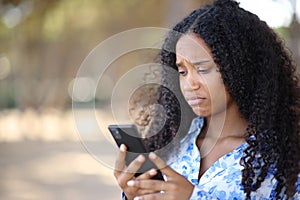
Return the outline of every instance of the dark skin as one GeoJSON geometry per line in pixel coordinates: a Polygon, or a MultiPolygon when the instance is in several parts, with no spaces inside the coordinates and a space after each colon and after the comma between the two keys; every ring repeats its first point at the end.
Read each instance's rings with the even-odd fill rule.
{"type": "Polygon", "coordinates": [[[184,36],[179,40],[176,47],[177,57],[176,62],[180,76],[180,86],[183,94],[195,113],[200,116],[206,116],[207,122],[206,126],[201,131],[197,139],[196,143],[201,155],[199,178],[203,175],[208,168],[221,157],[241,145],[245,140],[245,133],[248,123],[241,115],[238,107],[236,103],[228,93],[221,79],[221,76],[218,69],[215,67],[216,65],[212,60],[212,53],[204,41],[195,34],[191,33],[184,36]]]}
{"type": "Polygon", "coordinates": [[[120,149],[115,167],[114,174],[117,180],[119,185],[124,192],[128,200],[149,199],[157,200],[162,198],[169,199],[188,199],[192,192],[194,186],[186,179],[171,168],[160,158],[156,154],[152,153],[149,154],[149,158],[161,171],[167,177],[168,181],[167,182],[163,181],[155,180],[150,179],[158,172],[155,170],[151,170],[143,174],[136,178],[134,178],[134,173],[138,171],[143,162],[145,158],[143,157],[137,158],[131,163],[127,166],[125,164],[126,149],[125,145],[121,145],[120,149]],[[159,193],[163,190],[166,193],[159,193]],[[123,170],[116,170],[121,169],[123,170]]]}
{"type": "MultiPolygon", "coordinates": [[[[126,148],[124,144],[120,149],[117,161],[124,160],[121,162],[116,163],[116,167],[124,167],[124,171],[119,171],[115,170],[115,176],[120,186],[123,190],[128,200],[136,199],[133,197],[140,196],[139,199],[160,199],[164,196],[169,199],[178,199],[179,195],[185,195],[188,200],[192,192],[193,186],[191,183],[182,176],[166,165],[164,161],[153,153],[149,155],[150,160],[167,176],[168,182],[159,181],[150,179],[157,173],[156,170],[151,170],[134,179],[134,174],[140,167],[145,159],[144,157],[136,158],[127,168],[125,164],[126,148]],[[191,188],[189,192],[182,190],[182,187],[187,188],[191,188]],[[161,189],[168,193],[160,194],[161,189]]],[[[214,147],[209,152],[205,157],[202,157],[200,165],[199,179],[213,163],[217,161],[221,157],[241,145],[244,141],[244,135],[234,134],[219,138],[216,142],[212,136],[204,137],[200,133],[201,137],[198,137],[196,143],[202,156],[206,153],[208,147],[213,143],[215,143],[214,147]]],[[[203,135],[206,135],[207,130],[203,129],[203,135]]]]}
{"type": "MultiPolygon", "coordinates": [[[[238,134],[233,134],[230,136],[223,137],[216,140],[212,137],[206,136],[205,130],[199,134],[199,135],[196,141],[196,143],[201,155],[205,155],[206,153],[206,156],[201,157],[200,167],[199,178],[199,180],[202,176],[207,170],[209,168],[221,157],[232,151],[245,142],[245,139],[242,133],[241,135],[238,134]],[[209,147],[213,146],[213,148],[209,147]]],[[[241,130],[241,134],[242,132],[246,130],[241,130]]]]}
{"type": "MultiPolygon", "coordinates": [[[[242,144],[245,140],[244,134],[248,123],[240,114],[239,110],[235,101],[230,96],[221,80],[221,76],[215,64],[212,60],[212,55],[208,47],[201,38],[196,35],[191,33],[184,36],[179,40],[176,46],[176,62],[180,76],[180,87],[183,95],[192,108],[196,115],[207,117],[207,121],[206,125],[202,130],[197,139],[196,143],[201,155],[199,178],[204,174],[211,165],[224,155],[230,152],[242,144]]],[[[126,149],[123,145],[119,153],[115,167],[114,175],[125,194],[128,200],[159,200],[164,199],[173,200],[171,199],[189,200],[195,186],[191,182],[172,169],[160,158],[153,153],[148,154],[150,159],[161,171],[167,178],[167,182],[149,179],[156,174],[155,170],[148,171],[135,179],[134,174],[146,159],[142,157],[136,159],[126,167],[125,163],[126,149]],[[164,194],[159,192],[164,190],[164,194]]]]}

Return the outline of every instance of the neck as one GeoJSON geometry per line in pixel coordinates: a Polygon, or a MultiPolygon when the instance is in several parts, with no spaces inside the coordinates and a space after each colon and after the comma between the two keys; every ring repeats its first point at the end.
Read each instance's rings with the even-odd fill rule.
{"type": "Polygon", "coordinates": [[[238,110],[238,108],[236,104],[230,106],[230,108],[226,109],[226,112],[223,112],[207,117],[207,121],[206,125],[203,130],[202,137],[209,137],[213,139],[220,139],[228,137],[245,137],[245,134],[248,123],[242,116],[238,110]]]}

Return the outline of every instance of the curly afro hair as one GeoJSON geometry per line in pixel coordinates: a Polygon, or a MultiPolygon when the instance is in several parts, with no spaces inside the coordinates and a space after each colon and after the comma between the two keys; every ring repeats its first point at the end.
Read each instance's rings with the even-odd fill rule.
{"type": "MultiPolygon", "coordinates": [[[[242,176],[242,182],[246,196],[249,200],[252,191],[256,191],[264,180],[267,174],[271,171],[278,182],[276,186],[276,198],[292,197],[296,190],[295,185],[300,170],[299,119],[300,98],[299,83],[296,73],[296,65],[292,60],[289,52],[285,47],[283,42],[272,29],[255,15],[239,7],[237,2],[230,0],[216,0],[213,5],[208,5],[194,11],[175,26],[166,38],[160,54],[160,60],[164,71],[168,71],[170,67],[177,70],[175,63],[176,59],[175,48],[177,42],[181,35],[191,32],[196,34],[205,41],[212,51],[214,61],[218,65],[223,81],[229,92],[236,102],[242,115],[249,123],[246,132],[246,141],[248,145],[240,162],[243,167],[242,176]]],[[[180,102],[171,98],[170,90],[159,89],[160,95],[157,102],[170,110],[167,119],[168,123],[160,133],[162,137],[157,140],[157,136],[148,139],[147,143],[151,146],[151,150],[159,149],[170,141],[170,137],[174,137],[178,130],[178,125],[181,121],[182,112],[178,111],[180,107],[180,102]]],[[[168,73],[163,73],[162,82],[169,83],[170,87],[178,87],[177,79],[168,77],[168,73]],[[171,85],[175,81],[175,86],[171,85]]]]}

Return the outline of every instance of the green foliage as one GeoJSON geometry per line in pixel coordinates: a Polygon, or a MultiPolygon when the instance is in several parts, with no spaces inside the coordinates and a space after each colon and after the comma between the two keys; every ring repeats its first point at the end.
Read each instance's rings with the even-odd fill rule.
{"type": "MultiPolygon", "coordinates": [[[[15,108],[16,106],[16,101],[15,101],[13,89],[11,87],[5,88],[1,87],[0,90],[1,97],[0,100],[0,108],[15,108]]],[[[1,85],[1,81],[0,83],[1,85]]]]}
{"type": "Polygon", "coordinates": [[[275,32],[279,34],[280,36],[280,37],[284,38],[288,38],[289,37],[289,33],[290,29],[287,27],[282,27],[275,29],[275,32]]]}
{"type": "MultiPolygon", "coordinates": [[[[0,107],[7,107],[11,106],[26,107],[27,105],[39,107],[43,104],[49,105],[51,101],[51,106],[62,107],[70,104],[70,98],[67,91],[69,82],[74,78],[80,65],[89,52],[102,41],[117,33],[130,29],[140,27],[164,27],[167,18],[179,18],[178,13],[187,13],[205,2],[212,2],[212,0],[193,0],[185,1],[181,4],[175,4],[173,0],[88,0],[84,1],[80,0],[7,0],[0,2],[1,9],[0,30],[0,54],[6,54],[10,61],[14,78],[7,79],[7,88],[0,87],[0,107]],[[12,27],[8,27],[3,20],[3,16],[11,9],[17,9],[25,11],[17,24],[12,27]],[[174,8],[181,12],[172,12],[174,16],[170,16],[170,8],[174,8]],[[37,84],[31,84],[27,81],[37,80],[37,84]],[[20,94],[12,91],[31,91],[20,94]]],[[[276,30],[284,37],[288,37],[290,29],[281,28],[276,30]]],[[[125,66],[126,62],[131,63],[135,63],[130,61],[125,60],[121,66],[125,66]]],[[[102,100],[96,99],[97,103],[101,104],[102,100]]],[[[10,17],[19,17],[12,14],[10,17]]],[[[127,59],[137,59],[127,57],[127,59]]]]}

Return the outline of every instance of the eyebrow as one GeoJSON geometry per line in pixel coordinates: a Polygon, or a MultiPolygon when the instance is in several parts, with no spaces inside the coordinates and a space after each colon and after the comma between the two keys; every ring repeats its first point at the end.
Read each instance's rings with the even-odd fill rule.
{"type": "MultiPolygon", "coordinates": [[[[211,60],[201,60],[203,61],[191,62],[192,65],[201,65],[201,64],[209,62],[211,60]]],[[[182,63],[175,63],[176,67],[180,67],[182,63]]]]}

